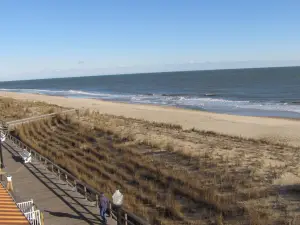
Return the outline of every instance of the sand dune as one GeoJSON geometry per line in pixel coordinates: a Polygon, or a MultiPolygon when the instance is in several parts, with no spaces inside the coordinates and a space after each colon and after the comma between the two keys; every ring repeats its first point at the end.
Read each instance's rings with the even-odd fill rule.
{"type": "Polygon", "coordinates": [[[182,125],[183,128],[188,129],[193,127],[200,130],[206,130],[237,136],[241,136],[249,138],[262,138],[278,142],[282,142],[297,146],[300,146],[300,121],[287,119],[275,118],[268,118],[230,115],[174,108],[149,105],[142,105],[122,103],[110,102],[93,99],[81,99],[33,94],[28,94],[8,92],[0,92],[0,96],[22,100],[41,101],[66,107],[72,107],[80,109],[86,108],[84,109],[98,110],[103,113],[148,120],[182,125]]]}
{"type": "MultiPolygon", "coordinates": [[[[5,113],[9,115],[20,110],[22,116],[29,117],[31,115],[22,113],[20,106],[24,104],[25,112],[32,113],[36,104],[45,107],[40,101],[66,107],[97,110],[101,113],[82,113],[79,120],[69,120],[61,116],[21,126],[14,130],[14,134],[30,146],[35,146],[54,162],[67,168],[86,182],[96,188],[106,188],[104,192],[111,193],[115,187],[116,183],[126,189],[127,196],[131,196],[125,207],[145,218],[158,217],[152,205],[164,205],[172,214],[158,218],[166,224],[173,224],[179,221],[197,222],[200,217],[205,221],[214,219],[219,211],[224,211],[224,224],[240,224],[242,220],[255,224],[282,224],[291,218],[300,218],[298,207],[299,199],[294,196],[300,185],[299,149],[286,145],[278,145],[268,142],[243,139],[200,130],[207,130],[230,135],[251,138],[263,138],[277,142],[300,146],[300,121],[288,119],[252,117],[228,115],[166,107],[109,102],[92,99],[80,99],[51,96],[2,92],[0,96],[21,100],[39,101],[35,103],[22,104],[18,101],[5,113]],[[168,126],[147,121],[162,122],[181,125],[184,130],[177,126],[168,126]],[[245,211],[233,221],[231,216],[241,212],[241,206],[245,211]],[[90,173],[97,173],[98,180],[90,179],[90,173]],[[161,195],[162,189],[168,189],[169,195],[161,195]],[[165,205],[166,197],[174,203],[165,205]],[[186,211],[192,207],[198,210],[186,211]],[[129,119],[128,117],[145,120],[129,119]],[[111,114],[122,117],[101,114],[111,114]],[[203,202],[208,205],[203,208],[203,202]],[[82,165],[78,171],[78,164],[82,165]],[[107,181],[107,177],[113,178],[107,181]]],[[[294,224],[299,224],[299,219],[294,224]]]]}

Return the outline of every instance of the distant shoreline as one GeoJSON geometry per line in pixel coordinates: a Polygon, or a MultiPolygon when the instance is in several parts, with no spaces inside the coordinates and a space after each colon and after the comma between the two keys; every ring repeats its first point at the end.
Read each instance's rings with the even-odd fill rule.
{"type": "Polygon", "coordinates": [[[241,116],[215,113],[196,110],[192,110],[166,106],[161,106],[123,103],[114,102],[92,99],[70,98],[54,96],[31,94],[8,92],[0,92],[0,96],[4,97],[8,97],[21,100],[38,101],[42,101],[51,104],[55,104],[60,106],[81,109],[85,109],[96,110],[104,114],[108,114],[151,121],[181,125],[185,129],[195,128],[200,130],[213,131],[219,133],[236,136],[240,136],[248,138],[261,138],[271,140],[277,142],[282,142],[300,147],[300,120],[296,119],[292,119],[268,117],[261,117],[241,116]]]}

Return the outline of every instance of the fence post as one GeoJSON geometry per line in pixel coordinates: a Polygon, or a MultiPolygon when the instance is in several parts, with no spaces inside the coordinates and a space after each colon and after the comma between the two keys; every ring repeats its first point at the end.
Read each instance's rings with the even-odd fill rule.
{"type": "Polygon", "coordinates": [[[80,115],[79,114],[79,110],[78,109],[75,110],[76,112],[78,120],[80,115]]]}
{"type": "Polygon", "coordinates": [[[112,218],[113,218],[112,213],[113,215],[112,209],[112,205],[110,201],[109,204],[109,210],[110,214],[109,217],[112,218]]]}
{"type": "Polygon", "coordinates": [[[76,193],[77,191],[77,182],[78,181],[74,180],[74,185],[76,193]]]}
{"type": "Polygon", "coordinates": [[[6,186],[7,191],[13,192],[11,191],[13,191],[12,176],[7,176],[7,188],[6,186]]]}
{"type": "Polygon", "coordinates": [[[52,172],[54,172],[54,166],[52,162],[51,166],[52,164],[52,172]]]}
{"type": "Polygon", "coordinates": [[[60,181],[60,170],[58,168],[58,178],[60,181]]]}
{"type": "Polygon", "coordinates": [[[128,219],[127,217],[128,217],[126,212],[124,216],[125,222],[124,220],[125,224],[126,225],[128,225],[128,221],[127,223],[128,219]]]}
{"type": "Polygon", "coordinates": [[[41,218],[41,225],[44,225],[44,216],[43,212],[40,212],[41,218]]]}
{"type": "Polygon", "coordinates": [[[87,190],[86,186],[84,186],[84,190],[85,194],[84,192],[85,198],[87,201],[87,190]]]}
{"type": "Polygon", "coordinates": [[[97,193],[96,196],[96,208],[99,208],[99,197],[97,193]]]}
{"type": "Polygon", "coordinates": [[[68,176],[69,175],[65,174],[65,178],[67,186],[68,186],[68,176]]]}

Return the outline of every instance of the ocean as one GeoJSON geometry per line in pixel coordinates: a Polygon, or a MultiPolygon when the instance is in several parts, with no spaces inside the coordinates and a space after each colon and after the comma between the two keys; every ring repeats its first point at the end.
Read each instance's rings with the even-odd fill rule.
{"type": "Polygon", "coordinates": [[[221,113],[241,115],[277,117],[300,118],[300,67],[286,67],[284,68],[269,68],[247,69],[175,72],[101,76],[79,77],[20,81],[0,82],[0,90],[25,93],[35,93],[48,95],[61,96],[76,98],[90,98],[139,104],[152,104],[185,108],[221,113]]]}

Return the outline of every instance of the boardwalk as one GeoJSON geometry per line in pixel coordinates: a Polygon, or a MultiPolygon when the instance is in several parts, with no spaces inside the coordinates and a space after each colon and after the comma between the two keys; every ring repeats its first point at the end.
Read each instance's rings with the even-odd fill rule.
{"type": "MultiPolygon", "coordinates": [[[[41,164],[35,160],[30,164],[25,164],[21,163],[17,153],[20,149],[8,139],[3,145],[4,163],[6,167],[5,171],[12,176],[14,188],[14,196],[17,202],[33,199],[40,210],[44,211],[45,225],[68,225],[91,224],[101,224],[98,209],[95,207],[82,196],[76,192],[64,182],[58,179],[54,174],[50,172],[41,164]]],[[[115,221],[109,219],[108,224],[111,225],[116,225],[115,221]]]]}

